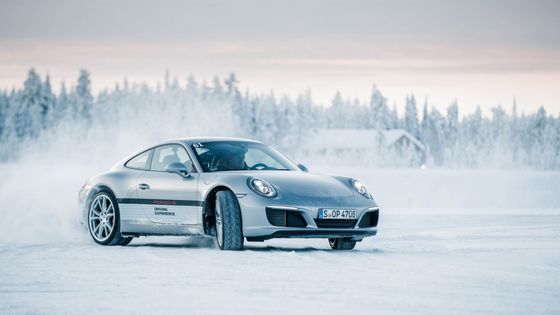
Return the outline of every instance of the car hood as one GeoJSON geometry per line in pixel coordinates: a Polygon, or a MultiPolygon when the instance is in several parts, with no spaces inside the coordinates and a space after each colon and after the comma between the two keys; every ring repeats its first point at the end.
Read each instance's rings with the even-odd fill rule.
{"type": "Polygon", "coordinates": [[[354,195],[353,189],[344,181],[331,176],[294,171],[260,171],[256,172],[243,172],[244,176],[262,179],[268,182],[276,188],[281,196],[286,197],[308,197],[331,198],[350,197],[354,195]]]}

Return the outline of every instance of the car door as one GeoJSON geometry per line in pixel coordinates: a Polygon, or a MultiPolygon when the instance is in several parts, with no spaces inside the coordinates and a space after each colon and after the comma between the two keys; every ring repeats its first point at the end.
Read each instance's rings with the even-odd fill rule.
{"type": "Polygon", "coordinates": [[[155,148],[151,162],[150,170],[141,175],[138,179],[138,196],[145,215],[150,222],[162,224],[185,225],[198,225],[202,224],[202,212],[201,203],[198,199],[197,189],[199,176],[194,167],[192,161],[184,147],[178,144],[171,144],[160,146],[155,148]],[[165,172],[166,166],[175,162],[179,162],[185,164],[189,172],[188,176],[182,176],[176,173],[171,173],[165,172]]]}
{"type": "Polygon", "coordinates": [[[138,179],[149,170],[154,149],[149,149],[135,156],[125,163],[126,170],[126,176],[123,176],[122,189],[123,187],[124,194],[119,195],[117,201],[119,206],[121,223],[121,231],[128,232],[141,232],[143,226],[142,222],[146,220],[144,212],[139,202],[138,195],[138,179]]]}

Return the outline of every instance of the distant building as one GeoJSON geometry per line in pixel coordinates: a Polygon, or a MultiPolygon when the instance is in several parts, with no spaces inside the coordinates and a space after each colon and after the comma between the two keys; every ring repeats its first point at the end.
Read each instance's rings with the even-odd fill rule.
{"type": "Polygon", "coordinates": [[[315,156],[349,158],[354,158],[362,162],[367,161],[372,161],[372,164],[388,166],[419,166],[425,163],[426,155],[426,147],[421,141],[406,131],[401,129],[383,130],[379,131],[374,129],[319,129],[311,134],[306,142],[306,153],[315,156]]]}

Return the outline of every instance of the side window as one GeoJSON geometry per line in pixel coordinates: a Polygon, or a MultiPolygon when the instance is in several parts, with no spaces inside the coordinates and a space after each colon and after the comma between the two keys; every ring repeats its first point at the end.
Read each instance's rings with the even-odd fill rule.
{"type": "Polygon", "coordinates": [[[193,164],[184,148],[179,145],[166,145],[155,148],[154,155],[152,160],[151,169],[153,171],[165,171],[166,166],[170,164],[175,162],[179,162],[185,164],[189,172],[195,172],[193,164]]]}
{"type": "Polygon", "coordinates": [[[185,164],[187,168],[189,173],[195,173],[196,171],[194,167],[193,163],[189,157],[187,153],[183,147],[179,147],[178,151],[177,149],[177,154],[181,163],[185,164]]]}
{"type": "Polygon", "coordinates": [[[131,159],[125,164],[126,167],[134,169],[143,170],[148,170],[149,168],[149,164],[150,158],[154,150],[153,149],[142,153],[131,159]]]}

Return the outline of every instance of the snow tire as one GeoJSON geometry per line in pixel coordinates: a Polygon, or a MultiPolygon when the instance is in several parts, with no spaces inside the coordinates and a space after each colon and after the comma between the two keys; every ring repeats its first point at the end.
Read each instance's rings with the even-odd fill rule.
{"type": "Polygon", "coordinates": [[[242,229],[242,219],[240,207],[235,195],[232,191],[226,190],[218,191],[216,195],[216,238],[218,246],[221,250],[239,250],[243,248],[244,239],[242,229]]]}
{"type": "Polygon", "coordinates": [[[330,247],[334,250],[353,250],[356,244],[356,241],[346,238],[329,238],[329,243],[330,247]]]}

